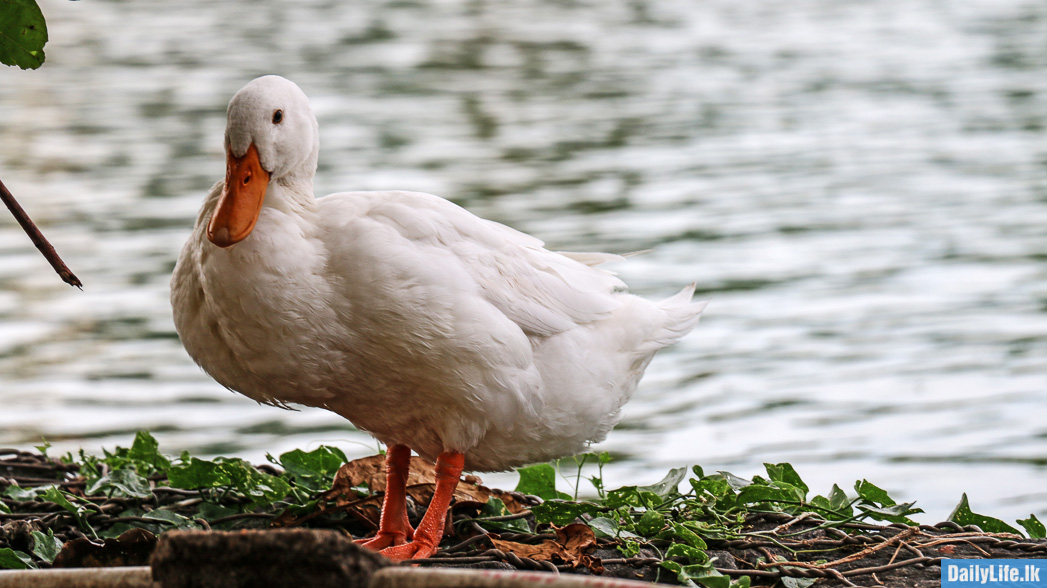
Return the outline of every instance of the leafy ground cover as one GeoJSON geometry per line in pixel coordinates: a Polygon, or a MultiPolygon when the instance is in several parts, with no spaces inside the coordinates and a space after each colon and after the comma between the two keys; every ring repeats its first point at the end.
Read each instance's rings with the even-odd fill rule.
{"type": "MultiPolygon", "coordinates": [[[[742,588],[752,585],[810,586],[855,585],[850,578],[871,580],[866,586],[904,576],[901,585],[920,586],[921,574],[936,581],[939,561],[947,557],[1046,557],[1045,528],[1034,515],[1011,524],[972,511],[965,495],[947,522],[934,526],[918,525],[908,517],[921,511],[911,503],[897,503],[882,489],[863,479],[848,492],[835,485],[826,495],[814,495],[790,464],[766,464],[766,474],[745,479],[726,472],[707,473],[699,467],[673,469],[657,484],[606,489],[601,474],[609,456],[591,455],[523,468],[515,491],[489,489],[467,475],[456,494],[452,524],[439,553],[422,565],[517,568],[626,577],[716,588],[742,588]],[[556,480],[563,477],[575,490],[573,497],[556,490],[556,480]],[[589,484],[595,496],[579,500],[580,489],[589,484]]],[[[150,433],[139,431],[130,447],[93,455],[48,456],[46,443],[35,453],[0,448],[0,568],[73,567],[88,565],[145,565],[159,534],[174,529],[217,530],[302,527],[336,529],[357,538],[376,529],[384,480],[383,455],[349,461],[339,449],[323,446],[311,451],[293,450],[256,467],[238,458],[201,459],[185,453],[176,458],[165,456],[150,433]]],[[[431,465],[413,457],[409,491],[415,522],[430,499],[435,480],[431,465]]]]}

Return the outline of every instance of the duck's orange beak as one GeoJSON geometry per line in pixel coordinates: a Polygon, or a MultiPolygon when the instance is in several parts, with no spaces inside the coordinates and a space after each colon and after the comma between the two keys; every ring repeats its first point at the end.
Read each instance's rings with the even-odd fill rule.
{"type": "Polygon", "coordinates": [[[222,194],[207,227],[207,238],[218,247],[228,247],[246,238],[252,231],[259,217],[270,176],[262,167],[257,149],[252,142],[243,157],[237,158],[227,151],[227,172],[222,194]]]}

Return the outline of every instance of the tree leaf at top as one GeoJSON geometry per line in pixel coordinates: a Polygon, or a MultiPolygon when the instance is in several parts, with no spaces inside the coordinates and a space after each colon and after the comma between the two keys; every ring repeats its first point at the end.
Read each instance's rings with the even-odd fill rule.
{"type": "Polygon", "coordinates": [[[23,69],[35,69],[41,66],[45,57],[43,48],[48,39],[45,19],[35,0],[0,0],[0,60],[3,64],[17,66],[23,69]]]}

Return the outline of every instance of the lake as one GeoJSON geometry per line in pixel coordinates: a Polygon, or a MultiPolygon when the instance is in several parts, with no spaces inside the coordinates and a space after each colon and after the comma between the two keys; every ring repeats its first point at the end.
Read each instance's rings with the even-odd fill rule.
{"type": "MultiPolygon", "coordinates": [[[[818,494],[866,478],[926,510],[921,522],[943,521],[965,491],[975,511],[1008,520],[1047,512],[1047,4],[1036,0],[726,1],[566,1],[217,2],[190,0],[176,3],[42,0],[51,36],[41,70],[0,69],[0,176],[81,279],[83,293],[61,284],[10,216],[0,213],[0,446],[32,447],[46,437],[55,452],[129,445],[137,429],[153,430],[165,452],[237,455],[259,462],[269,453],[333,443],[354,457],[373,454],[377,443],[332,414],[313,409],[291,412],[258,405],[218,386],[192,364],[175,335],[168,299],[168,278],[206,191],[225,174],[222,141],[226,103],[235,91],[255,76],[274,72],[295,80],[310,96],[322,129],[317,194],[354,189],[405,189],[435,193],[537,237],[558,250],[649,251],[613,268],[641,296],[664,297],[692,280],[711,305],[694,333],[656,358],[618,428],[598,448],[618,457],[606,470],[608,486],[656,482],[668,468],[691,464],[751,477],[767,462],[791,462],[818,494]]],[[[485,481],[512,487],[513,474],[497,474],[485,481]]]]}

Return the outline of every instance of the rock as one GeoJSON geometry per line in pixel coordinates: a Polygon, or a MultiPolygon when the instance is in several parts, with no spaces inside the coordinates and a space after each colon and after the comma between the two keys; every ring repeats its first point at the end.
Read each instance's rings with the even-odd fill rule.
{"type": "Polygon", "coordinates": [[[366,588],[373,572],[392,564],[382,556],[358,546],[338,531],[302,529],[224,532],[198,532],[172,531],[161,536],[150,562],[154,579],[164,588],[255,588],[259,587],[366,588]]]}

